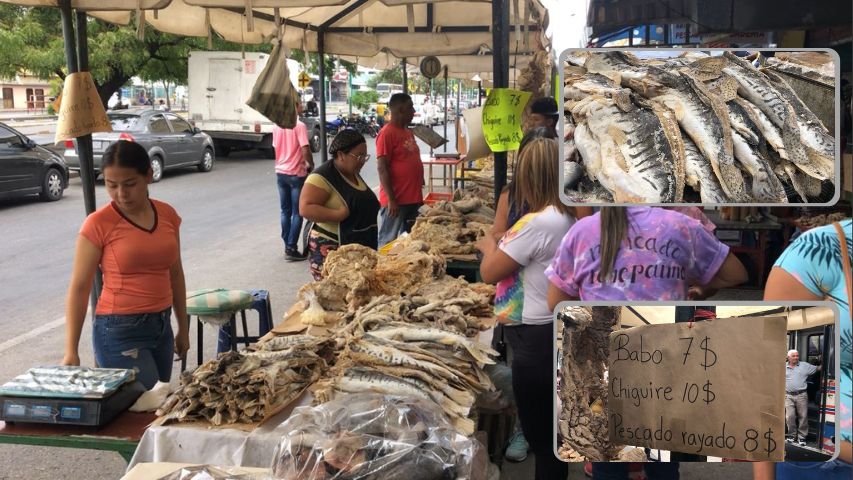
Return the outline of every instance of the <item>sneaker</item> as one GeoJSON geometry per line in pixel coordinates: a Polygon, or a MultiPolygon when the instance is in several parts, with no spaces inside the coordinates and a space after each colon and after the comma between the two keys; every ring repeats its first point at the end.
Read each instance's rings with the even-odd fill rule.
{"type": "Polygon", "coordinates": [[[527,457],[529,445],[521,431],[513,435],[505,452],[505,458],[512,462],[523,462],[527,457]]]}
{"type": "Polygon", "coordinates": [[[797,443],[796,442],[795,439],[790,437],[786,437],[786,442],[793,444],[797,443]]]}
{"type": "Polygon", "coordinates": [[[804,447],[806,446],[806,442],[803,440],[799,440],[797,443],[798,446],[804,447]]]}
{"type": "Polygon", "coordinates": [[[292,262],[297,261],[303,261],[307,259],[307,254],[302,253],[297,250],[285,249],[285,259],[292,262]]]}

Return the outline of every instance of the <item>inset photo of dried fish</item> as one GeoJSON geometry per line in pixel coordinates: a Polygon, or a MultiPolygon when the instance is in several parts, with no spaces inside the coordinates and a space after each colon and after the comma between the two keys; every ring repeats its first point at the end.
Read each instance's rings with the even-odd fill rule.
{"type": "Polygon", "coordinates": [[[840,179],[839,112],[839,56],[830,49],[737,51],[692,49],[657,50],[569,49],[561,54],[564,141],[563,146],[563,201],[569,204],[736,204],[763,205],[784,203],[829,205],[838,200],[840,179]]]}
{"type": "MultiPolygon", "coordinates": [[[[565,462],[668,462],[677,471],[675,462],[740,460],[755,461],[828,461],[837,456],[837,432],[835,414],[836,404],[848,401],[840,388],[839,352],[850,345],[838,327],[838,307],[828,302],[769,303],[759,302],[707,302],[561,303],[555,312],[556,359],[555,454],[565,462]]],[[[600,464],[593,476],[606,475],[607,464],[600,464]]]]}

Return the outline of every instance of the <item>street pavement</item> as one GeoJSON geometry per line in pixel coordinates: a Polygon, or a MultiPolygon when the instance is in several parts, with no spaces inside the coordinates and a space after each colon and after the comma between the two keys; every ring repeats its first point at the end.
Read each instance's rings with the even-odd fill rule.
{"type": "MultiPolygon", "coordinates": [[[[193,169],[167,172],[162,181],[150,187],[151,197],[171,203],[182,217],[182,254],[188,290],[208,287],[270,290],[274,320],[278,322],[295,299],[297,290],[311,279],[305,262],[293,263],[285,261],[280,236],[278,194],[271,160],[260,159],[251,151],[217,159],[213,171],[201,174],[193,169]]],[[[3,231],[0,252],[0,329],[4,334],[0,339],[0,384],[33,366],[57,364],[62,358],[64,333],[64,299],[69,280],[77,231],[85,215],[80,180],[74,177],[62,200],[52,203],[43,203],[34,198],[0,201],[0,225],[3,231]]],[[[124,473],[125,463],[117,453],[0,444],[0,479],[116,479],[124,473]]],[[[682,465],[684,477],[733,480],[750,478],[748,464],[682,465]]],[[[527,479],[533,476],[533,462],[529,459],[519,464],[504,462],[501,479],[527,479]]],[[[378,187],[374,140],[368,138],[368,151],[372,156],[361,173],[370,187],[378,187]]],[[[80,345],[83,365],[93,365],[90,318],[86,320],[80,345]]],[[[205,359],[215,355],[216,331],[208,326],[203,349],[205,359]]],[[[194,324],[190,334],[189,366],[195,366],[196,338],[194,324]]],[[[96,185],[97,205],[105,205],[109,201],[102,183],[96,185]]],[[[570,478],[582,478],[581,465],[572,465],[570,478]]],[[[171,381],[175,385],[179,368],[177,363],[171,381]]],[[[421,144],[422,153],[429,150],[421,144]]]]}

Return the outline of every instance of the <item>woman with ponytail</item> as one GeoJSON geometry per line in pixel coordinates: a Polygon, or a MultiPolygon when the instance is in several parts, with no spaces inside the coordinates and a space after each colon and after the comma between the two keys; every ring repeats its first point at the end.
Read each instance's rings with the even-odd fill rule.
{"type": "MultiPolygon", "coordinates": [[[[550,281],[548,296],[549,308],[555,309],[562,300],[669,300],[702,299],[712,295],[718,289],[737,285],[747,280],[747,274],[743,266],[726,245],[722,243],[697,220],[671,210],[649,207],[606,207],[596,214],[578,221],[564,237],[555,257],[545,273],[550,281]]],[[[628,480],[628,464],[595,462],[592,466],[592,476],[597,480],[628,480]]],[[[679,463],[651,462],[643,465],[649,480],[677,480],[679,476],[679,463]]]]}
{"type": "Polygon", "coordinates": [[[544,137],[541,132],[533,131],[525,135],[519,152],[512,203],[525,206],[525,211],[502,236],[499,241],[492,235],[485,235],[476,246],[483,254],[480,271],[483,282],[498,283],[495,304],[496,314],[512,324],[503,330],[513,352],[512,369],[512,382],[515,401],[522,430],[535,457],[535,479],[566,479],[568,466],[555,457],[552,446],[554,436],[552,411],[553,367],[553,323],[552,312],[547,305],[548,280],[543,274],[559,245],[561,239],[575,221],[575,211],[560,202],[559,154],[556,139],[544,137]]]}

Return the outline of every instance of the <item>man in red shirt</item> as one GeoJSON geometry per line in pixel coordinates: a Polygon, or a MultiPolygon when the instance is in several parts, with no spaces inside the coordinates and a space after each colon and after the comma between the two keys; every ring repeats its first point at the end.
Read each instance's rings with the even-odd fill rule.
{"type": "Polygon", "coordinates": [[[418,147],[414,135],[407,127],[412,120],[415,112],[411,98],[408,94],[398,93],[390,98],[388,106],[391,113],[390,122],[383,127],[376,140],[376,149],[378,169],[380,181],[379,199],[381,204],[378,243],[380,247],[396,239],[399,234],[410,231],[420,207],[423,203],[422,191],[423,181],[423,168],[418,147]]]}
{"type": "MultiPolygon", "coordinates": [[[[313,158],[310,150],[306,125],[298,119],[295,127],[291,129],[285,129],[275,126],[272,133],[272,142],[275,153],[275,169],[280,200],[281,216],[281,236],[285,246],[285,259],[289,261],[298,261],[305,260],[307,256],[298,251],[297,245],[302,226],[302,218],[299,214],[298,208],[301,191],[308,173],[313,169],[313,158]]],[[[302,114],[302,105],[297,103],[297,113],[302,114]]]]}

